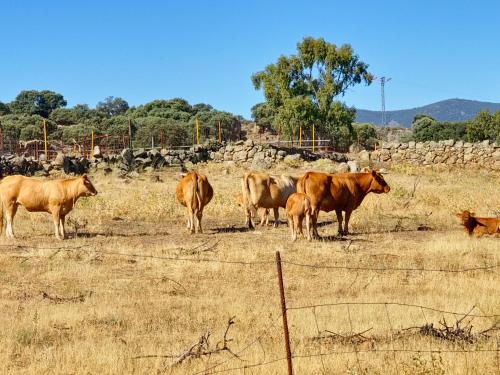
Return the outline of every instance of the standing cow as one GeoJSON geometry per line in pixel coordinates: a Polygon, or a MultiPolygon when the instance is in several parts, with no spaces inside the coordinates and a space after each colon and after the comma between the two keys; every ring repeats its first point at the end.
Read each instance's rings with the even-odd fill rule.
{"type": "Polygon", "coordinates": [[[254,228],[251,218],[251,209],[257,210],[261,208],[270,209],[272,208],[274,213],[274,227],[278,226],[279,213],[278,211],[279,207],[285,208],[288,197],[296,191],[297,178],[283,175],[279,176],[272,176],[263,172],[246,172],[242,179],[242,192],[244,200],[246,215],[249,228],[254,228]]]}
{"type": "Polygon", "coordinates": [[[6,232],[6,236],[14,239],[13,224],[13,220],[19,205],[23,206],[30,212],[47,212],[52,214],[55,228],[55,235],[57,239],[65,239],[65,217],[73,208],[76,201],[81,197],[93,196],[98,193],[92,183],[86,175],[79,177],[66,179],[48,180],[41,180],[34,178],[26,177],[19,175],[12,175],[4,178],[0,184],[0,198],[2,206],[0,210],[0,232],[3,226],[3,216],[5,211],[7,225],[6,232]]]}
{"type": "Polygon", "coordinates": [[[213,196],[213,191],[212,187],[208,181],[207,176],[192,171],[183,175],[176,188],[176,196],[178,201],[187,208],[188,217],[187,222],[187,227],[191,233],[194,233],[197,227],[199,233],[202,233],[201,221],[204,207],[210,202],[213,196]],[[197,226],[195,223],[195,218],[197,221],[197,226]]]}
{"type": "Polygon", "coordinates": [[[376,171],[371,172],[351,173],[331,174],[316,172],[308,172],[299,179],[297,191],[304,193],[310,198],[312,211],[313,227],[313,233],[315,237],[319,237],[317,230],[317,219],[320,210],[327,212],[335,210],[338,221],[338,231],[339,235],[348,235],[348,225],[351,214],[362,202],[367,194],[371,192],[378,194],[383,193],[388,193],[390,188],[381,173],[376,171]],[[342,211],[345,211],[345,221],[344,228],[342,225],[342,211]]]}
{"type": "Polygon", "coordinates": [[[297,233],[303,235],[302,225],[304,218],[306,219],[307,239],[311,241],[310,227],[310,223],[312,219],[312,212],[310,200],[306,194],[300,193],[293,193],[288,199],[286,205],[286,214],[292,237],[292,241],[295,241],[297,237],[297,233]]]}

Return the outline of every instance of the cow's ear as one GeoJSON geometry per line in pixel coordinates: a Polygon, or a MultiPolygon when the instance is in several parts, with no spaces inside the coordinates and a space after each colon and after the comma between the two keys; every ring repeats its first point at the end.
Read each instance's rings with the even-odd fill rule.
{"type": "Polygon", "coordinates": [[[377,175],[377,171],[373,170],[371,170],[371,175],[375,178],[377,175]]]}

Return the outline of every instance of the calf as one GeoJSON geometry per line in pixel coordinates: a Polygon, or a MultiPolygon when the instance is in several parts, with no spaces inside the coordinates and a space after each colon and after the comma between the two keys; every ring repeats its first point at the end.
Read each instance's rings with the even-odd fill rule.
{"type": "Polygon", "coordinates": [[[292,237],[292,241],[295,241],[297,237],[297,232],[303,236],[302,225],[303,220],[305,216],[306,221],[307,239],[311,241],[310,221],[311,223],[312,215],[311,202],[307,195],[300,193],[295,193],[290,195],[287,201],[286,206],[286,214],[292,237]]]}
{"type": "Polygon", "coordinates": [[[206,176],[193,171],[183,175],[176,188],[176,196],[178,201],[187,208],[188,217],[187,222],[187,227],[190,233],[194,233],[197,227],[199,233],[202,233],[201,221],[204,207],[210,202],[213,196],[213,190],[206,176]],[[197,221],[197,225],[195,224],[195,220],[197,221]]]}
{"type": "Polygon", "coordinates": [[[481,236],[485,234],[493,234],[500,233],[500,218],[486,218],[476,217],[474,213],[464,210],[463,212],[455,215],[460,219],[462,225],[464,226],[464,230],[470,235],[481,236]]]}
{"type": "Polygon", "coordinates": [[[34,178],[26,177],[19,175],[5,177],[0,184],[0,198],[2,207],[0,211],[0,232],[3,226],[3,216],[5,211],[7,225],[6,232],[6,236],[14,239],[13,224],[13,220],[19,205],[23,206],[30,212],[47,212],[52,214],[53,217],[56,239],[65,239],[65,217],[73,208],[76,201],[81,197],[94,196],[97,192],[94,186],[86,175],[75,178],[51,180],[41,180],[34,178]]]}

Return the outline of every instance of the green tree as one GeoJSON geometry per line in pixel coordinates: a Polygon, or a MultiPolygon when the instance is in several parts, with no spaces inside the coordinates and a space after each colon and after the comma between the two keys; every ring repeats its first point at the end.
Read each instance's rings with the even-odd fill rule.
{"type": "Polygon", "coordinates": [[[129,108],[128,102],[122,98],[118,97],[108,96],[102,101],[97,103],[96,108],[99,111],[103,113],[108,117],[111,117],[124,114],[129,108]]]}
{"type": "Polygon", "coordinates": [[[276,113],[274,109],[267,103],[258,103],[251,108],[251,113],[252,117],[257,125],[265,129],[270,129],[272,127],[276,113]]]}
{"type": "Polygon", "coordinates": [[[2,116],[10,113],[11,112],[9,106],[6,104],[2,102],[0,102],[0,116],[2,116]]]}
{"type": "Polygon", "coordinates": [[[493,124],[492,121],[492,115],[487,111],[484,110],[479,112],[473,120],[469,124],[467,128],[467,139],[471,142],[475,142],[482,141],[486,139],[489,139],[493,132],[492,131],[493,124]]]}
{"type": "Polygon", "coordinates": [[[492,117],[492,122],[490,132],[490,139],[495,140],[499,145],[500,143],[500,109],[499,111],[495,112],[492,117]]]}
{"type": "Polygon", "coordinates": [[[372,124],[364,123],[356,123],[353,125],[356,135],[356,139],[358,143],[364,147],[373,148],[377,140],[377,136],[376,129],[372,124]]]}
{"type": "MultiPolygon", "coordinates": [[[[297,46],[298,54],[287,57],[281,55],[275,64],[267,65],[263,71],[253,74],[252,79],[255,89],[263,89],[266,103],[276,114],[282,107],[287,106],[286,113],[294,109],[301,110],[297,102],[292,105],[290,99],[298,97],[307,97],[316,109],[310,113],[309,123],[315,122],[318,133],[334,138],[337,144],[349,141],[353,133],[352,124],[345,122],[353,119],[355,111],[336,101],[336,97],[344,95],[347,89],[352,86],[364,82],[369,85],[374,78],[368,71],[368,65],[361,61],[350,45],[337,46],[327,42],[323,38],[316,39],[307,36],[297,46]]],[[[293,128],[289,129],[276,117],[273,123],[274,128],[281,127],[282,132],[293,133],[293,128]]],[[[301,114],[295,114],[293,118],[301,118],[301,114]]]]}
{"type": "Polygon", "coordinates": [[[309,130],[312,126],[317,118],[317,108],[312,101],[310,97],[302,96],[297,96],[285,100],[282,106],[278,110],[275,119],[275,123],[280,133],[286,136],[292,137],[292,139],[296,139],[298,135],[300,126],[302,126],[304,132],[309,130]]]}
{"type": "Polygon", "coordinates": [[[39,115],[46,118],[49,116],[52,111],[58,108],[64,107],[68,104],[62,95],[48,90],[39,91],[33,90],[26,90],[20,92],[12,103],[10,103],[10,107],[13,113],[17,114],[34,115],[39,115]]]}

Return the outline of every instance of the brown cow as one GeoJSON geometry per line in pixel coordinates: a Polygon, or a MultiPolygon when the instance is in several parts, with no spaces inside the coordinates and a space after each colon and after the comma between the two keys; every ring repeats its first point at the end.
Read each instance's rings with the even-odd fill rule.
{"type": "Polygon", "coordinates": [[[303,235],[302,226],[304,216],[306,220],[307,239],[311,240],[310,228],[310,224],[312,215],[311,204],[308,196],[302,193],[295,193],[290,195],[287,201],[286,206],[286,214],[292,237],[292,240],[295,241],[298,233],[303,235]]]}
{"type": "Polygon", "coordinates": [[[13,220],[19,205],[23,206],[30,212],[47,212],[52,214],[53,217],[56,239],[65,239],[65,217],[73,208],[76,201],[81,197],[94,196],[97,192],[90,180],[86,175],[74,178],[53,180],[43,180],[17,175],[5,177],[0,184],[0,196],[2,207],[0,215],[1,226],[3,227],[3,215],[5,210],[7,226],[6,231],[6,236],[14,238],[13,227],[13,220]]]}
{"type": "Polygon", "coordinates": [[[348,234],[348,225],[351,214],[362,202],[366,195],[371,192],[379,194],[389,192],[390,188],[380,173],[376,171],[371,172],[331,174],[316,172],[308,172],[300,178],[297,187],[297,191],[304,193],[310,198],[313,218],[313,228],[314,236],[318,237],[317,226],[317,219],[320,210],[327,212],[335,210],[338,221],[338,229],[339,235],[348,234]],[[344,228],[342,228],[342,211],[345,211],[345,223],[344,228]]]}
{"type": "Polygon", "coordinates": [[[481,236],[485,234],[493,234],[500,233],[500,218],[488,218],[476,217],[474,213],[464,210],[463,212],[455,215],[460,219],[462,225],[464,226],[464,230],[470,235],[481,236]]]}
{"type": "Polygon", "coordinates": [[[296,191],[297,178],[283,175],[281,176],[272,176],[263,172],[246,172],[242,179],[242,191],[245,204],[247,221],[250,228],[254,228],[251,218],[251,210],[260,208],[273,209],[274,215],[274,227],[278,226],[279,213],[278,211],[279,207],[285,208],[288,197],[296,191]]]}
{"type": "Polygon", "coordinates": [[[206,176],[192,171],[186,174],[182,174],[182,178],[179,182],[176,188],[176,193],[177,199],[181,204],[187,208],[188,217],[187,226],[191,233],[194,233],[196,228],[195,219],[196,217],[198,232],[202,233],[201,221],[204,207],[210,202],[213,196],[213,190],[206,176]]]}
{"type": "MultiPolygon", "coordinates": [[[[254,216],[259,215],[260,219],[261,219],[260,226],[264,226],[265,223],[266,227],[269,223],[269,209],[265,208],[260,208],[256,211],[252,206],[251,209],[251,218],[256,217],[254,216]]],[[[235,201],[239,207],[241,207],[245,209],[245,226],[248,225],[248,219],[249,219],[246,214],[245,204],[243,195],[242,193],[238,193],[234,195],[234,197],[235,201]]]]}

